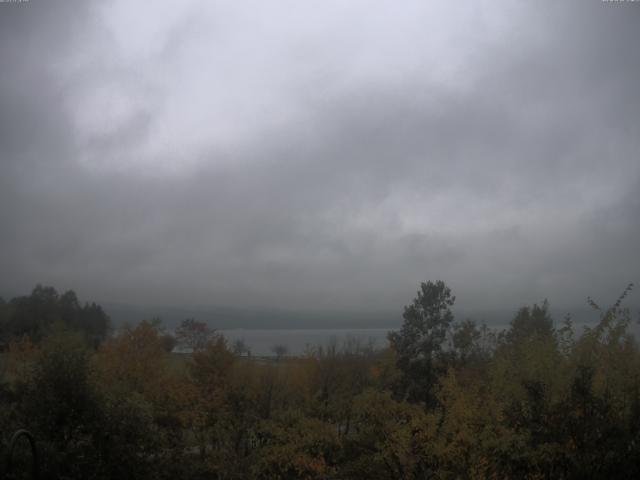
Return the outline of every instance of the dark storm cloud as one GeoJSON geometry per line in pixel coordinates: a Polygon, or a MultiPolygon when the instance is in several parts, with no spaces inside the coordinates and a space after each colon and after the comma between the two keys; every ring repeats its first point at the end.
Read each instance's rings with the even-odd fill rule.
{"type": "MultiPolygon", "coordinates": [[[[82,295],[114,301],[185,304],[264,305],[295,308],[396,309],[409,301],[420,280],[443,278],[453,286],[463,306],[489,308],[549,299],[560,305],[576,304],[589,294],[611,298],[640,271],[636,248],[640,236],[639,83],[640,77],[636,27],[640,10],[633,4],[531,4],[522,15],[506,16],[509,27],[488,41],[472,40],[454,70],[445,80],[413,64],[450,65],[446,51],[428,61],[420,54],[431,39],[426,33],[403,65],[383,55],[364,68],[366,75],[344,72],[342,40],[349,25],[335,23],[336,43],[320,34],[321,44],[274,46],[273,68],[286,69],[271,79],[270,63],[254,72],[233,54],[252,55],[252,31],[245,30],[247,38],[225,37],[224,22],[218,21],[210,38],[213,57],[199,55],[204,27],[197,6],[185,7],[184,19],[159,33],[149,28],[151,40],[123,47],[103,22],[121,24],[120,14],[67,3],[53,6],[32,2],[0,10],[2,63],[12,65],[0,73],[2,187],[0,197],[2,291],[20,293],[39,281],[79,290],[82,295]],[[252,72],[274,88],[256,92],[252,72]],[[227,69],[207,77],[214,60],[227,69]],[[200,77],[219,82],[200,91],[200,77]],[[228,123],[208,112],[217,108],[228,116],[228,123]],[[273,113],[273,122],[263,123],[264,107],[273,113]],[[292,86],[281,82],[297,75],[303,80],[292,86]],[[294,51],[287,62],[275,54],[294,51]],[[252,98],[253,111],[239,94],[252,98]]],[[[255,24],[255,40],[267,43],[272,39],[255,24]]]]}

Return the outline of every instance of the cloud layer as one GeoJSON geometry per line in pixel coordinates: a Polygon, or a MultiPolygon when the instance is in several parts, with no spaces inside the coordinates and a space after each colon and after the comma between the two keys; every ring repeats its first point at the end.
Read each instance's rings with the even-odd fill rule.
{"type": "Polygon", "coordinates": [[[316,4],[286,1],[276,3],[159,2],[152,8],[127,2],[32,2],[0,5],[0,267],[0,292],[19,293],[40,282],[77,290],[84,297],[123,302],[186,305],[219,305],[324,310],[397,310],[411,298],[420,281],[441,278],[452,285],[463,307],[511,307],[549,297],[557,306],[581,303],[588,294],[609,300],[640,273],[640,95],[639,8],[635,3],[471,2],[467,3],[327,2],[316,4]]]}

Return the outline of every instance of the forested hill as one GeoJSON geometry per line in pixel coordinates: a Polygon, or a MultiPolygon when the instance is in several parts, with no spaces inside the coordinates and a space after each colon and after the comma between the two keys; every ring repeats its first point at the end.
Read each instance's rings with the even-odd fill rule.
{"type": "MultiPolygon", "coordinates": [[[[111,319],[113,325],[117,326],[146,319],[159,318],[167,328],[176,328],[184,318],[192,318],[204,322],[217,329],[348,329],[371,329],[376,328],[397,329],[402,323],[402,313],[397,310],[391,311],[358,312],[328,311],[317,312],[311,311],[278,310],[272,308],[256,309],[213,306],[204,306],[193,308],[166,306],[144,306],[107,302],[99,302],[111,319]]],[[[453,308],[456,318],[469,318],[493,327],[506,327],[519,306],[510,308],[474,309],[453,308]]],[[[589,306],[578,305],[574,307],[556,308],[550,307],[550,311],[554,318],[561,320],[569,313],[575,324],[592,324],[597,321],[597,316],[589,306]]],[[[639,311],[637,307],[632,307],[632,311],[639,311]]]]}
{"type": "MultiPolygon", "coordinates": [[[[108,327],[116,328],[146,320],[159,319],[165,328],[173,331],[185,318],[193,318],[218,330],[231,329],[373,329],[377,328],[398,329],[403,321],[400,311],[349,312],[341,311],[301,311],[267,308],[261,309],[218,306],[181,307],[169,306],[150,306],[98,301],[81,302],[73,290],[59,294],[54,287],[37,285],[29,295],[0,296],[0,306],[5,304],[5,312],[0,311],[0,321],[9,314],[7,309],[16,310],[16,325],[6,325],[5,330],[15,328],[17,333],[32,331],[40,324],[59,320],[72,324],[77,324],[98,338],[102,337],[108,327]],[[44,309],[48,312],[39,320],[32,318],[44,309]]],[[[489,309],[452,308],[454,315],[460,319],[470,319],[498,328],[507,326],[517,309],[504,307],[489,309]]],[[[587,304],[568,308],[550,308],[551,315],[559,322],[569,314],[575,325],[593,325],[599,318],[587,304]]],[[[629,326],[636,334],[639,330],[637,322],[629,326]]],[[[633,312],[639,312],[640,308],[632,304],[629,309],[633,312]]]]}

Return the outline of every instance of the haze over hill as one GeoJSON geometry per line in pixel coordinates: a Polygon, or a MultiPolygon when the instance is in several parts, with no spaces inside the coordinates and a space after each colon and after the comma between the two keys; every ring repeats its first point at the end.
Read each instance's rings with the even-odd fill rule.
{"type": "MultiPolygon", "coordinates": [[[[168,328],[173,329],[185,319],[190,318],[205,322],[213,328],[220,329],[387,329],[398,329],[402,322],[402,308],[392,311],[363,312],[359,311],[301,311],[281,310],[265,308],[261,309],[246,309],[226,307],[202,306],[195,308],[183,308],[163,306],[137,306],[121,304],[101,303],[116,326],[157,318],[168,328]]],[[[517,313],[517,309],[463,309],[453,307],[453,313],[458,320],[472,319],[479,323],[484,323],[492,327],[505,327],[517,313]]],[[[598,320],[598,314],[587,306],[577,306],[571,309],[550,308],[550,312],[557,325],[561,324],[568,313],[576,325],[592,324],[598,320]]],[[[639,309],[631,305],[631,309],[637,315],[639,309]]]]}

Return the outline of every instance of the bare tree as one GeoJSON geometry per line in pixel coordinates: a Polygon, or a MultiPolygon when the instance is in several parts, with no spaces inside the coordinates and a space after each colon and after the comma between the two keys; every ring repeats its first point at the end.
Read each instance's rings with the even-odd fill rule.
{"type": "Polygon", "coordinates": [[[279,344],[272,346],[271,351],[276,355],[277,359],[278,360],[279,360],[284,356],[288,354],[288,349],[285,345],[279,344]]]}
{"type": "Polygon", "coordinates": [[[241,356],[246,353],[249,357],[251,354],[249,347],[246,344],[244,340],[245,339],[238,339],[234,342],[233,347],[233,351],[235,355],[241,356]]]}

